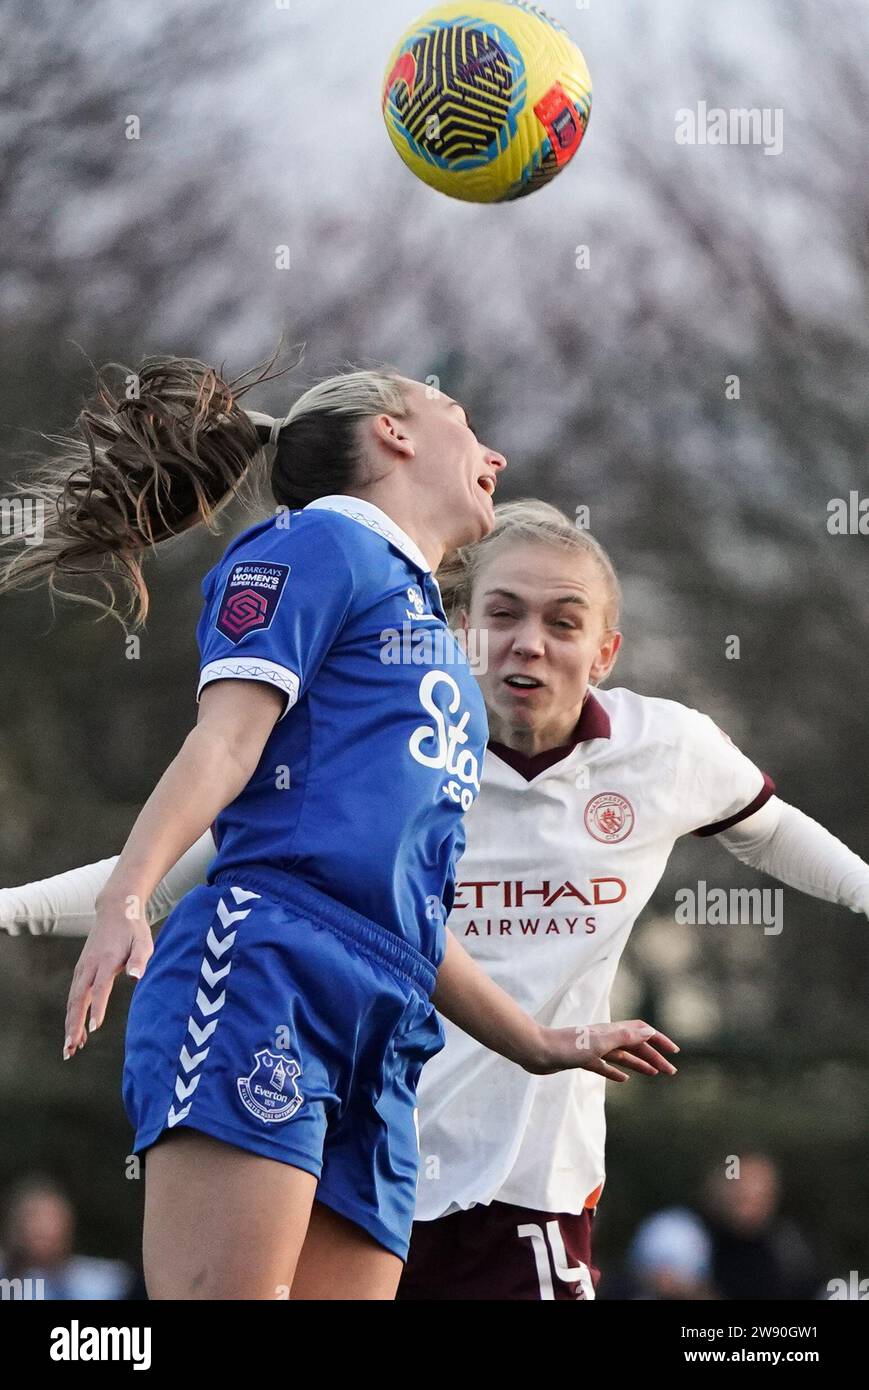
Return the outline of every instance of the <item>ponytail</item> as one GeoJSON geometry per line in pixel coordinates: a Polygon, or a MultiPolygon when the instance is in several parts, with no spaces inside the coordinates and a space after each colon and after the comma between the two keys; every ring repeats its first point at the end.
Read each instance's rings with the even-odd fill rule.
{"type": "Polygon", "coordinates": [[[96,577],[108,596],[106,603],[75,592],[70,595],[119,617],[115,594],[119,586],[130,598],[124,613],[139,626],[148,614],[149,598],[141,567],[147,550],[201,523],[213,530],[215,514],[249,482],[270,432],[254,422],[238,402],[251,387],[288,371],[269,373],[276,356],[229,382],[216,370],[192,358],[149,356],[135,374],[114,363],[97,372],[96,402],[80,412],[76,433],[49,437],[56,453],[15,489],[37,503],[44,518],[41,544],[19,547],[0,578],[0,588],[9,589],[47,582],[52,592],[64,592],[60,581],[67,576],[96,577]],[[128,391],[111,387],[109,374],[113,369],[125,375],[128,391]]]}
{"type": "Polygon", "coordinates": [[[109,385],[106,368],[97,374],[97,404],[83,409],[77,421],[78,434],[49,437],[58,452],[16,490],[37,502],[45,514],[44,537],[38,546],[21,546],[0,577],[0,591],[47,581],[51,592],[63,592],[119,617],[114,596],[119,583],[130,599],[123,616],[140,625],[148,614],[149,596],[142,569],[146,551],[202,523],[214,531],[214,515],[234,497],[262,479],[255,465],[271,464],[270,484],[276,503],[293,510],[329,493],[345,493],[362,484],[359,425],[382,411],[403,417],[406,407],[400,374],[393,370],[349,370],[318,382],[300,397],[283,420],[244,409],[238,402],[251,387],[283,375],[299,362],[272,373],[277,355],[229,382],[218,371],[194,359],[158,355],[145,360],[138,373],[126,377],[137,385],[133,395],[116,392],[109,385]],[[95,576],[109,596],[105,603],[62,588],[58,581],[64,576],[95,576]]]}

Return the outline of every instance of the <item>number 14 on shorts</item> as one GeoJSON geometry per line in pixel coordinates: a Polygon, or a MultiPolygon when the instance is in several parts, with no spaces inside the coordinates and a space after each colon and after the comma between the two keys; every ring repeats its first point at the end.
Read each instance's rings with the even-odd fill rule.
{"type": "Polygon", "coordinates": [[[518,1237],[531,1241],[542,1301],[555,1301],[553,1275],[559,1282],[577,1284],[575,1295],[577,1299],[592,1300],[596,1297],[590,1271],[586,1264],[579,1262],[574,1266],[569,1266],[568,1259],[558,1221],[554,1218],[543,1226],[534,1224],[521,1224],[516,1227],[518,1237]]]}

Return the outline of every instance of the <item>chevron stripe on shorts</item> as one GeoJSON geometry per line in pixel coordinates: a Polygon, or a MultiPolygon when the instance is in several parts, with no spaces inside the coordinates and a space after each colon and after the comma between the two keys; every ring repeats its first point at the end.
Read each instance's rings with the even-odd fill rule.
{"type": "Polygon", "coordinates": [[[184,1120],[190,1112],[194,1094],[201,1078],[202,1068],[210,1049],[210,1042],[218,1027],[221,1011],[226,1001],[225,981],[231,970],[231,956],[237,933],[235,925],[249,915],[251,908],[240,908],[243,903],[262,896],[257,893],[234,886],[228,890],[238,910],[232,910],[223,896],[218,900],[216,919],[209,928],[206,940],[206,952],[202,961],[194,1008],[188,1019],[188,1030],[181,1050],[174,1088],[174,1096],[168,1112],[167,1123],[170,1128],[184,1120]]]}

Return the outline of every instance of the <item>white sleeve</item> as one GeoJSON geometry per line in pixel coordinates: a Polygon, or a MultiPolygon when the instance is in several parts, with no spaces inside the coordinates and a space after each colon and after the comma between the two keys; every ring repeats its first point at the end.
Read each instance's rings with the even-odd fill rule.
{"type": "Polygon", "coordinates": [[[690,832],[700,836],[718,834],[757,812],[776,791],[773,781],[753,763],[708,716],[695,710],[683,709],[681,730],[681,757],[678,800],[679,834],[690,832]]]}
{"type": "MultiPolygon", "coordinates": [[[[106,883],[117,861],[117,856],[19,887],[0,889],[0,930],[9,934],[87,936],[94,922],[96,898],[106,883]]],[[[190,889],[204,881],[216,850],[209,830],[185,854],[158,885],[148,903],[147,914],[149,926],[163,919],[190,889]]]]}
{"type": "Polygon", "coordinates": [[[762,808],[746,819],[719,834],[717,838],[742,862],[808,894],[869,915],[869,865],[817,822],[794,807],[774,796],[762,808]]]}

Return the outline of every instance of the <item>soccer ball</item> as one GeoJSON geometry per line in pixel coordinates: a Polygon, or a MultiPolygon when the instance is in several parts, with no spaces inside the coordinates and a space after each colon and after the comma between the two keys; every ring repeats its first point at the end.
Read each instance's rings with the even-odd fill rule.
{"type": "Polygon", "coordinates": [[[470,0],[439,6],[423,15],[405,34],[389,59],[383,88],[382,108],[390,138],[407,166],[423,181],[451,197],[482,203],[509,201],[535,191],[555,177],[574,156],[583,138],[591,108],[591,81],[583,55],[562,26],[524,0],[470,0]]]}

